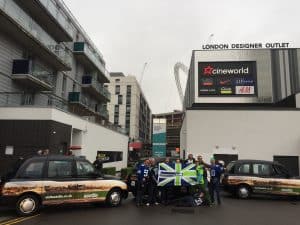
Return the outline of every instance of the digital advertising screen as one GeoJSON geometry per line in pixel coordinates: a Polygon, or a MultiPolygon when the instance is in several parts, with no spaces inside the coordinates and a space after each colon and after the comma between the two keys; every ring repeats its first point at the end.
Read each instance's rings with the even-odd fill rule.
{"type": "Polygon", "coordinates": [[[257,96],[257,82],[256,61],[233,61],[231,62],[198,62],[198,97],[205,96],[225,96],[223,97],[229,96],[250,97],[257,96]]]}

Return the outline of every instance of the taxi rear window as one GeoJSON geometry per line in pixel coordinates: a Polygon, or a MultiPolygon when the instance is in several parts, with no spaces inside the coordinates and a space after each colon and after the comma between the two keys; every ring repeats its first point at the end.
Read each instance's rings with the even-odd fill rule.
{"type": "Polygon", "coordinates": [[[19,176],[21,178],[31,178],[35,179],[42,178],[43,175],[44,161],[36,161],[28,164],[23,170],[19,176]]]}

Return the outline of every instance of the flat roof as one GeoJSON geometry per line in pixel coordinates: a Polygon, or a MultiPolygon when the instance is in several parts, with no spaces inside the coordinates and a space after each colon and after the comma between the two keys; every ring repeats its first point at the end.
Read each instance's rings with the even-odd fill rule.
{"type": "Polygon", "coordinates": [[[153,114],[152,113],[153,117],[158,116],[164,116],[173,115],[182,114],[185,112],[181,111],[173,111],[175,112],[170,112],[157,114],[153,114]]]}
{"type": "Polygon", "coordinates": [[[251,51],[258,51],[267,50],[271,51],[278,50],[296,50],[300,49],[300,48],[244,48],[234,49],[228,48],[230,49],[211,49],[207,50],[203,49],[196,50],[192,50],[192,52],[196,52],[199,51],[204,52],[202,51],[207,52],[224,51],[246,51],[244,50],[251,51]]]}

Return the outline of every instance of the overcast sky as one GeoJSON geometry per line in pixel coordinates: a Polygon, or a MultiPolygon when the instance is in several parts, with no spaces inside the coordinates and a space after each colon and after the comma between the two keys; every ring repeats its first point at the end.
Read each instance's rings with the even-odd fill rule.
{"type": "MultiPolygon", "coordinates": [[[[210,41],[214,43],[270,42],[291,42],[294,47],[300,47],[300,34],[298,26],[300,19],[300,0],[294,0],[213,0],[99,0],[64,0],[80,23],[103,54],[109,71],[135,75],[139,81],[144,62],[148,62],[148,66],[145,72],[142,87],[153,113],[161,113],[181,109],[181,105],[173,74],[173,67],[177,61],[189,65],[192,51],[194,49],[200,49],[202,45],[210,41]],[[209,40],[210,34],[214,34],[213,39],[209,40]]],[[[181,73],[181,79],[184,80],[185,76],[181,73]]]]}

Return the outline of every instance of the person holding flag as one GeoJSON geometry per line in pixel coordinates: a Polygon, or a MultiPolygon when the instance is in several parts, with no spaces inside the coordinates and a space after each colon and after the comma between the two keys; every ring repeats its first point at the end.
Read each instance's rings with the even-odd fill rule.
{"type": "Polygon", "coordinates": [[[201,163],[198,159],[200,158],[198,157],[199,158],[195,161],[196,165],[197,179],[197,183],[199,186],[200,192],[204,194],[204,199],[206,204],[210,206],[211,206],[211,202],[210,195],[208,191],[207,186],[205,182],[205,178],[204,176],[206,172],[205,166],[204,166],[202,162],[202,157],[201,159],[201,163]]]}

